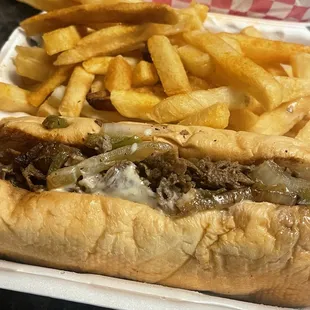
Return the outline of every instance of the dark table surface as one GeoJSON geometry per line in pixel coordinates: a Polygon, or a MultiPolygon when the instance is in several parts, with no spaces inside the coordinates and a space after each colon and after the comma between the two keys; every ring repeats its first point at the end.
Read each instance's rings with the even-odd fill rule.
{"type": "MultiPolygon", "coordinates": [[[[0,309],[3,310],[100,310],[109,309],[60,300],[44,297],[0,289],[0,309]]],[[[26,5],[16,2],[16,0],[0,0],[0,49],[8,38],[10,34],[18,25],[19,21],[35,14],[37,11],[26,5]]]]}

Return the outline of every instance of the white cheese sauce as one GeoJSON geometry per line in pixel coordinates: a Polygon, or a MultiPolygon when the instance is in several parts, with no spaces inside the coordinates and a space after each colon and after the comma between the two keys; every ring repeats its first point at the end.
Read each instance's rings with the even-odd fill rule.
{"type": "MultiPolygon", "coordinates": [[[[156,195],[140,177],[136,170],[136,166],[132,163],[124,167],[115,167],[113,173],[108,178],[104,177],[100,174],[92,175],[94,176],[84,177],[79,183],[79,185],[85,187],[89,193],[98,194],[121,198],[135,202],[140,203],[146,204],[152,207],[156,207],[157,203],[156,199],[156,195]]],[[[61,188],[57,190],[62,191],[61,188]]]]}

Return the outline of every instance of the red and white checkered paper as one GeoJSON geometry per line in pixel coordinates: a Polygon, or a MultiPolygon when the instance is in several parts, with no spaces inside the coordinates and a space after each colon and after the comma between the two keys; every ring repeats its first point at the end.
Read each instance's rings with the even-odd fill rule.
{"type": "MultiPolygon", "coordinates": [[[[211,12],[259,18],[281,20],[285,20],[297,22],[305,22],[310,21],[310,0],[198,0],[199,3],[208,5],[211,12]]],[[[168,4],[174,7],[186,7],[191,0],[153,0],[153,2],[164,3],[168,4]]]]}

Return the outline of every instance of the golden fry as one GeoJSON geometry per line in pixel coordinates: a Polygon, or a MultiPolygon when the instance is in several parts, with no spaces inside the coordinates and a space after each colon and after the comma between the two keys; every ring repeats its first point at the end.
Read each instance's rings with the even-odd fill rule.
{"type": "Polygon", "coordinates": [[[40,106],[45,100],[53,91],[55,88],[61,85],[68,80],[69,77],[72,71],[72,66],[65,66],[57,68],[51,76],[40,85],[36,91],[32,92],[28,95],[28,99],[29,103],[36,107],[40,106]]]}
{"type": "Polygon", "coordinates": [[[155,67],[154,64],[141,60],[135,67],[133,71],[133,87],[151,86],[156,84],[159,80],[159,78],[155,67]]]}
{"type": "Polygon", "coordinates": [[[176,11],[168,5],[152,3],[119,3],[112,5],[98,4],[90,4],[74,6],[46,13],[33,16],[21,22],[21,26],[29,36],[48,32],[60,28],[76,24],[81,25],[86,25],[89,23],[128,23],[134,24],[141,23],[177,24],[178,18],[176,11]]]}
{"type": "Polygon", "coordinates": [[[185,15],[177,25],[169,25],[149,23],[141,25],[130,26],[122,25],[118,25],[111,27],[102,29],[89,35],[81,40],[76,47],[60,54],[54,64],[57,65],[62,65],[78,63],[93,57],[102,56],[108,56],[122,54],[135,50],[141,47],[141,44],[154,35],[172,35],[186,31],[192,28],[190,21],[190,16],[185,15]]]}
{"type": "Polygon", "coordinates": [[[54,69],[53,64],[49,62],[50,63],[43,62],[38,59],[26,57],[22,55],[18,54],[14,60],[14,62],[16,69],[17,74],[24,77],[28,78],[34,81],[41,82],[45,81],[50,75],[53,71],[54,69]]]}
{"type": "Polygon", "coordinates": [[[284,69],[280,63],[270,63],[268,64],[262,64],[261,66],[268,72],[274,76],[287,76],[287,72],[284,69]]]}
{"type": "Polygon", "coordinates": [[[249,128],[249,131],[269,135],[283,135],[291,129],[301,120],[305,117],[310,109],[310,101],[309,97],[307,97],[294,102],[284,103],[280,106],[272,111],[265,112],[261,115],[256,123],[253,127],[249,128]]]}
{"type": "Polygon", "coordinates": [[[74,0],[77,2],[81,4],[99,4],[110,5],[120,3],[136,3],[143,2],[143,0],[74,0]]]}
{"type": "Polygon", "coordinates": [[[264,37],[262,33],[253,26],[250,26],[246,27],[240,32],[241,34],[249,36],[258,38],[262,38],[264,37]]]}
{"type": "Polygon", "coordinates": [[[95,78],[92,84],[90,89],[90,93],[94,93],[100,91],[102,91],[106,89],[105,86],[105,77],[101,75],[101,76],[99,75],[97,76],[95,76],[95,78]]]}
{"type": "Polygon", "coordinates": [[[90,118],[99,119],[104,122],[107,123],[115,122],[128,121],[128,119],[124,117],[117,112],[111,111],[100,111],[93,108],[88,104],[86,102],[83,107],[81,112],[81,116],[90,118]]]}
{"type": "Polygon", "coordinates": [[[186,42],[184,41],[183,34],[181,33],[177,34],[176,34],[168,37],[170,41],[170,43],[174,46],[180,47],[186,45],[186,42]]]}
{"type": "MultiPolygon", "coordinates": [[[[107,72],[110,62],[114,57],[108,56],[104,56],[100,57],[95,57],[85,61],[82,63],[83,67],[87,72],[98,75],[105,75],[107,72]]],[[[130,67],[135,67],[139,61],[137,58],[131,57],[124,57],[124,59],[132,66],[130,67]]]]}
{"type": "Polygon", "coordinates": [[[309,143],[310,143],[310,121],[306,121],[308,122],[305,124],[303,128],[301,128],[295,138],[304,142],[309,143]]]}
{"type": "Polygon", "coordinates": [[[186,45],[179,48],[178,47],[178,52],[185,68],[189,73],[200,78],[205,79],[214,71],[214,66],[213,62],[211,58],[208,54],[203,52],[196,48],[190,45],[186,45]]]}
{"type": "Polygon", "coordinates": [[[213,87],[212,86],[208,81],[207,83],[207,81],[195,76],[190,76],[188,77],[192,91],[199,90],[207,90],[213,87]]]}
{"type": "Polygon", "coordinates": [[[187,75],[180,58],[178,54],[171,44],[168,38],[164,36],[157,35],[152,37],[148,40],[148,48],[154,64],[164,89],[167,95],[171,96],[176,94],[188,92],[191,90],[187,75]]]}
{"type": "Polygon", "coordinates": [[[221,33],[222,36],[227,36],[236,39],[239,43],[244,54],[251,59],[255,61],[269,63],[267,62],[284,63],[290,63],[290,57],[298,53],[310,53],[310,46],[309,46],[281,41],[269,40],[267,39],[248,36],[241,34],[221,33]]]}
{"type": "Polygon", "coordinates": [[[230,115],[229,124],[229,129],[231,129],[237,131],[246,131],[250,128],[253,127],[260,117],[248,109],[237,109],[239,110],[235,110],[231,111],[230,115]]]}
{"type": "Polygon", "coordinates": [[[280,76],[276,77],[277,81],[282,85],[283,89],[283,102],[287,102],[289,101],[296,100],[302,97],[310,96],[310,79],[306,79],[287,77],[280,76]]]}
{"type": "Polygon", "coordinates": [[[113,58],[114,57],[108,56],[104,56],[102,57],[95,57],[85,61],[82,64],[83,68],[88,72],[94,74],[105,75],[107,72],[110,62],[113,58]]]}
{"type": "Polygon", "coordinates": [[[219,129],[223,129],[227,127],[228,126],[230,113],[227,104],[219,103],[217,103],[199,112],[193,114],[186,118],[180,122],[179,123],[180,125],[191,126],[205,126],[219,129]]]}
{"type": "Polygon", "coordinates": [[[295,138],[300,130],[308,123],[307,117],[305,117],[305,118],[296,123],[292,129],[286,133],[285,132],[285,136],[289,136],[290,137],[295,138]]]}
{"type": "Polygon", "coordinates": [[[192,114],[197,113],[214,104],[219,103],[223,103],[228,105],[230,110],[243,108],[247,106],[249,98],[242,92],[226,87],[220,87],[207,90],[194,91],[184,94],[175,95],[162,100],[159,104],[154,107],[149,116],[150,118],[158,123],[165,123],[181,121],[192,114]]]}
{"type": "Polygon", "coordinates": [[[71,0],[18,0],[18,1],[29,5],[39,10],[46,11],[51,11],[60,9],[76,5],[76,2],[71,0]]]}
{"type": "Polygon", "coordinates": [[[187,42],[210,54],[215,64],[218,73],[228,81],[230,85],[234,86],[254,97],[260,102],[269,110],[273,109],[281,104],[282,100],[282,89],[280,84],[267,72],[249,59],[239,53],[219,37],[215,34],[209,33],[185,33],[184,37],[187,42]]]}
{"type": "Polygon", "coordinates": [[[16,46],[15,49],[18,55],[20,55],[26,58],[32,58],[43,63],[48,63],[52,64],[54,60],[54,58],[48,55],[47,55],[46,51],[42,48],[36,47],[20,46],[16,46]]]}
{"type": "Polygon", "coordinates": [[[267,111],[266,110],[262,104],[252,97],[249,98],[249,103],[247,107],[247,109],[257,115],[260,115],[267,111]]]}
{"type": "Polygon", "coordinates": [[[85,101],[86,96],[89,91],[95,76],[85,71],[81,66],[76,66],[70,78],[63,98],[61,103],[59,107],[59,112],[62,116],[73,117],[79,117],[85,101]]]}
{"type": "Polygon", "coordinates": [[[132,71],[131,67],[122,56],[118,56],[112,59],[109,65],[105,79],[105,87],[111,92],[114,90],[127,90],[131,88],[132,78],[132,71]]]}
{"type": "Polygon", "coordinates": [[[39,108],[36,115],[40,117],[46,117],[50,115],[59,115],[58,109],[51,106],[46,100],[39,108]]]}
{"type": "Polygon", "coordinates": [[[111,94],[110,99],[112,103],[118,112],[122,115],[129,118],[138,118],[144,120],[150,120],[147,113],[151,112],[152,108],[158,104],[163,98],[153,93],[145,92],[141,92],[134,90],[120,90],[116,91],[112,91],[111,94]]]}
{"type": "Polygon", "coordinates": [[[81,35],[76,26],[69,26],[69,27],[57,29],[53,31],[43,34],[44,47],[48,55],[53,55],[63,51],[68,50],[72,48],[80,41],[81,37],[81,35]]]}
{"type": "Polygon", "coordinates": [[[28,96],[29,92],[16,86],[3,83],[0,82],[0,108],[2,111],[11,112],[22,112],[31,114],[35,114],[36,110],[33,106],[28,103],[28,96]]]}
{"type": "Polygon", "coordinates": [[[17,54],[14,60],[13,60],[16,67],[17,74],[25,78],[38,82],[42,82],[47,79],[48,76],[52,73],[54,69],[53,64],[53,57],[48,56],[46,52],[43,48],[33,47],[16,46],[15,50],[16,50],[17,54]]]}
{"type": "Polygon", "coordinates": [[[147,33],[143,31],[149,27],[144,25],[136,26],[132,26],[118,25],[113,27],[103,29],[95,32],[83,38],[76,47],[60,54],[54,64],[56,65],[71,64],[77,63],[97,56],[107,56],[128,49],[136,47],[136,45],[142,43],[147,37],[147,33]]]}
{"type": "Polygon", "coordinates": [[[291,57],[291,63],[293,74],[296,77],[301,78],[310,79],[310,54],[302,53],[298,53],[300,54],[296,54],[291,57]]]}
{"type": "Polygon", "coordinates": [[[287,64],[281,64],[282,67],[286,73],[287,76],[290,77],[294,77],[292,66],[287,64]]]}
{"type": "Polygon", "coordinates": [[[221,34],[219,34],[219,35],[223,41],[224,41],[228,44],[240,54],[243,54],[243,52],[239,43],[237,40],[231,37],[225,36],[221,36],[221,34]]]}

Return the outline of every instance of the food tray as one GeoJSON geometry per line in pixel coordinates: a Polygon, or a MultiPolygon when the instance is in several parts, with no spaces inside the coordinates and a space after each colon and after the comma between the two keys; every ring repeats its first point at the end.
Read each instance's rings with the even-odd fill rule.
{"type": "MultiPolygon", "coordinates": [[[[179,289],[102,276],[76,273],[16,263],[0,260],[0,288],[57,298],[116,309],[176,309],[180,310],[185,309],[231,310],[235,309],[254,310],[267,310],[286,309],[255,304],[218,297],[192,291],[179,289]]],[[[253,25],[271,39],[279,39],[297,43],[310,44],[310,33],[307,28],[310,24],[263,20],[209,13],[205,26],[212,31],[218,31],[237,32],[249,25],[253,25]]],[[[0,82],[15,84],[21,84],[16,74],[12,59],[15,54],[15,45],[27,45],[28,43],[22,30],[18,28],[12,34],[0,52],[0,82]]],[[[23,113],[5,113],[0,111],[0,117],[26,115],[23,113]]]]}

